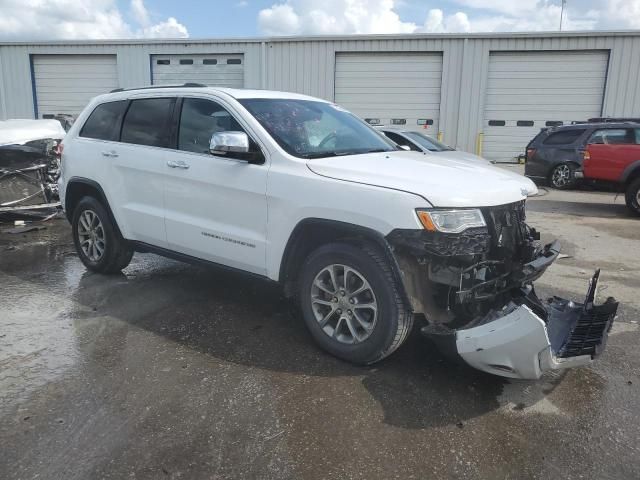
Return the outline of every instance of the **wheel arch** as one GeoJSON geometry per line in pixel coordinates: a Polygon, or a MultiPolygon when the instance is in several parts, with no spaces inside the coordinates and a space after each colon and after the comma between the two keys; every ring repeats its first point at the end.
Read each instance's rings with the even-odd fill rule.
{"type": "Polygon", "coordinates": [[[283,286],[285,296],[290,297],[295,296],[297,280],[301,265],[311,252],[325,244],[337,241],[342,241],[360,246],[366,243],[372,244],[382,251],[391,268],[394,279],[399,287],[402,298],[407,306],[412,305],[407,294],[398,263],[389,244],[384,236],[379,232],[370,228],[355,224],[334,220],[318,218],[307,218],[302,220],[296,225],[288,239],[280,264],[279,281],[283,286]]]}
{"type": "Polygon", "coordinates": [[[99,200],[104,206],[108,213],[110,219],[115,227],[119,230],[118,225],[112,211],[105,193],[99,183],[93,180],[82,177],[71,177],[67,183],[65,194],[65,212],[67,219],[71,222],[73,218],[73,211],[82,198],[86,196],[92,196],[99,200]]]}
{"type": "Polygon", "coordinates": [[[640,177],[640,160],[636,160],[626,167],[623,172],[621,178],[621,182],[626,185],[628,185],[633,181],[639,177],[640,177]]]}

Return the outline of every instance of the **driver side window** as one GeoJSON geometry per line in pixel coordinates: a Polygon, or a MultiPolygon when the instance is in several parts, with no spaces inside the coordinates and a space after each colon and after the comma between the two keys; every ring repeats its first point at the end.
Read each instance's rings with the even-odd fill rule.
{"type": "MultiPolygon", "coordinates": [[[[208,154],[211,137],[214,133],[228,131],[246,132],[230,113],[219,104],[210,100],[198,98],[184,98],[181,110],[178,137],[178,150],[208,154]]],[[[257,145],[250,139],[251,149],[258,151],[257,145]]],[[[230,153],[228,157],[234,157],[230,153]]]]}

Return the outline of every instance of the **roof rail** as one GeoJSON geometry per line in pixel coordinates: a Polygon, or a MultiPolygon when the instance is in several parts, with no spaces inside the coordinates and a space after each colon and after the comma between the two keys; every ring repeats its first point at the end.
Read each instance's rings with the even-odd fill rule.
{"type": "Polygon", "coordinates": [[[173,85],[155,85],[139,87],[125,88],[117,88],[110,91],[109,93],[113,93],[126,91],[141,90],[152,89],[173,88],[196,87],[201,88],[209,86],[201,83],[188,82],[180,85],[175,84],[173,85]]]}
{"type": "Polygon", "coordinates": [[[590,123],[614,123],[612,122],[621,123],[640,123],[640,118],[624,117],[597,117],[593,118],[589,118],[588,121],[590,123]]]}

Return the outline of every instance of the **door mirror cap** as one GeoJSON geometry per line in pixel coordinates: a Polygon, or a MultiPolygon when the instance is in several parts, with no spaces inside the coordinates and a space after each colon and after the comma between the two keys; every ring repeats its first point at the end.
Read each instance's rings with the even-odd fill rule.
{"type": "Polygon", "coordinates": [[[249,153],[249,139],[246,133],[238,131],[224,131],[222,132],[217,132],[212,135],[209,149],[211,154],[218,155],[225,155],[229,153],[249,153]]]}

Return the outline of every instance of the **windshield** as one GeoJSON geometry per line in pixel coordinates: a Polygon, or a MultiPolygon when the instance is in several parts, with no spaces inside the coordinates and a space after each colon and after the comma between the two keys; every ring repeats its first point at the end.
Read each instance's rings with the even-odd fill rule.
{"type": "Polygon", "coordinates": [[[397,150],[395,145],[365,123],[349,112],[333,104],[306,100],[284,99],[243,99],[239,102],[248,110],[287,153],[302,158],[317,158],[333,156],[397,150]]]}
{"type": "Polygon", "coordinates": [[[419,132],[407,131],[403,134],[424,148],[430,151],[434,152],[451,151],[455,150],[455,149],[432,138],[419,132]]]}

